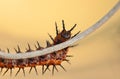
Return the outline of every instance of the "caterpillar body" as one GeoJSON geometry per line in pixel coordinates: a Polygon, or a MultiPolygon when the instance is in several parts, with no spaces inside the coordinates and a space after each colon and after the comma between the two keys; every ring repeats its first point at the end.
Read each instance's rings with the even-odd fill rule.
{"type": "MultiPolygon", "coordinates": [[[[18,70],[16,74],[14,75],[17,76],[21,69],[23,71],[24,77],[25,75],[25,69],[23,68],[28,67],[30,67],[29,74],[33,68],[35,69],[36,73],[37,74],[38,74],[36,66],[42,66],[42,74],[44,74],[47,70],[51,70],[49,68],[49,66],[52,66],[52,74],[54,74],[54,70],[58,71],[57,67],[56,67],[57,65],[61,67],[65,72],[67,70],[60,64],[64,61],[67,61],[69,64],[69,59],[68,61],[67,57],[72,57],[72,55],[68,55],[67,52],[68,54],[68,50],[70,47],[74,47],[75,46],[71,46],[67,47],[61,50],[59,50],[55,52],[41,56],[33,57],[33,58],[17,59],[10,59],[0,58],[0,69],[1,67],[0,73],[2,72],[3,68],[6,68],[6,71],[1,75],[5,75],[8,71],[9,69],[10,71],[10,76],[12,75],[12,71],[14,68],[18,68],[18,70]]],[[[30,52],[43,49],[49,47],[53,45],[57,45],[58,44],[66,41],[74,37],[78,34],[80,33],[80,31],[76,33],[76,34],[72,36],[71,31],[76,27],[76,23],[70,30],[66,30],[64,22],[64,20],[62,20],[62,25],[63,29],[60,33],[58,30],[58,27],[56,22],[55,21],[56,33],[56,37],[54,38],[49,34],[48,34],[52,41],[53,41],[52,45],[49,41],[46,41],[47,46],[45,47],[41,47],[38,41],[37,40],[37,45],[35,45],[36,50],[32,50],[28,42],[28,47],[25,52],[30,52]]],[[[22,53],[21,49],[20,49],[19,45],[17,45],[17,49],[14,48],[15,52],[18,53],[22,53]]],[[[10,53],[9,49],[7,49],[8,53],[10,53]]]]}

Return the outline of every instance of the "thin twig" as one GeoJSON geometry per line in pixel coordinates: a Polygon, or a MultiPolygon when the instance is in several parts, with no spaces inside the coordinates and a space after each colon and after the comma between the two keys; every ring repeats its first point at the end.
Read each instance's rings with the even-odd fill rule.
{"type": "Polygon", "coordinates": [[[111,16],[112,16],[119,10],[120,6],[120,1],[118,1],[118,2],[106,15],[93,25],[89,28],[81,33],[77,35],[71,39],[67,41],[57,45],[50,47],[40,50],[26,53],[20,53],[16,54],[6,53],[0,51],[0,58],[16,59],[20,59],[29,58],[33,57],[40,56],[50,53],[52,53],[52,52],[60,50],[69,46],[80,40],[85,37],[89,34],[91,33],[100,27],[107,21],[109,20],[111,16]]]}

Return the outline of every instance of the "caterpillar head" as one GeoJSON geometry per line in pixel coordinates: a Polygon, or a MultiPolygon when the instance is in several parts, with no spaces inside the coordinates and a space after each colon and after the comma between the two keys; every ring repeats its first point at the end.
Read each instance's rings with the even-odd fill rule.
{"type": "Polygon", "coordinates": [[[63,28],[62,32],[61,33],[61,37],[65,39],[70,39],[71,37],[71,31],[76,27],[76,23],[70,30],[66,31],[65,27],[64,20],[62,20],[63,28]]]}
{"type": "MultiPolygon", "coordinates": [[[[65,27],[64,20],[62,20],[62,23],[63,29],[60,33],[58,32],[57,23],[55,21],[56,31],[56,36],[54,40],[52,39],[54,41],[54,45],[57,44],[64,42],[73,37],[72,35],[71,37],[71,31],[76,27],[76,23],[70,30],[66,30],[65,27]]],[[[50,34],[49,36],[51,37],[50,34]]]]}

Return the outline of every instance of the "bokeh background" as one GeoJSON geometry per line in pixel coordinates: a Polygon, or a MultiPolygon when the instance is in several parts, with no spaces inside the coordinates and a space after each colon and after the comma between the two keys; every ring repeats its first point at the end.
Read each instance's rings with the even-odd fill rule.
{"type": "MultiPolygon", "coordinates": [[[[27,48],[27,43],[30,43],[31,47],[35,49],[34,45],[36,42],[36,40],[38,40],[42,46],[46,46],[45,41],[50,39],[47,34],[48,33],[49,33],[53,36],[55,36],[55,27],[54,25],[55,21],[57,22],[60,30],[62,30],[61,21],[63,19],[65,20],[66,28],[69,29],[77,22],[77,26],[73,32],[73,34],[79,31],[79,30],[83,31],[96,22],[110,10],[118,1],[119,0],[0,0],[0,48],[6,52],[6,48],[9,48],[11,52],[14,52],[13,48],[16,48],[16,45],[20,45],[22,51],[25,51],[26,46],[27,48]]],[[[41,75],[41,67],[37,67],[39,74],[37,77],[34,70],[33,69],[31,74],[28,74],[29,68],[25,68],[26,72],[26,77],[24,77],[22,71],[21,71],[17,77],[13,77],[18,69],[14,69],[13,72],[13,76],[11,77],[9,76],[9,72],[4,76],[0,75],[0,79],[120,79],[120,11],[118,11],[114,16],[99,29],[94,32],[85,38],[76,43],[80,44],[77,47],[71,48],[68,53],[74,56],[73,58],[69,58],[71,61],[71,65],[67,64],[69,63],[63,62],[62,65],[66,68],[67,72],[63,72],[62,68],[58,67],[59,71],[58,74],[56,71],[54,76],[52,76],[51,72],[47,72],[45,75],[41,75]]],[[[2,70],[5,71],[6,69],[2,70]]]]}

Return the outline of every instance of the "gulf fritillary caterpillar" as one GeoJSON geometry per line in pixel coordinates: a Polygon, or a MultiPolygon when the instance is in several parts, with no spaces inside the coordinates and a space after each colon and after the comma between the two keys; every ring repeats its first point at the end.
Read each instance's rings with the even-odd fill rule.
{"type": "MultiPolygon", "coordinates": [[[[65,71],[67,70],[60,64],[64,61],[67,61],[69,64],[69,60],[65,58],[70,57],[72,57],[72,55],[67,55],[68,51],[68,50],[70,47],[74,47],[75,46],[70,46],[68,47],[67,47],[61,50],[48,54],[42,56],[32,57],[34,58],[18,59],[8,59],[0,58],[0,66],[1,70],[0,73],[2,72],[3,68],[6,68],[6,71],[2,74],[5,75],[8,71],[9,69],[10,71],[10,77],[12,74],[12,69],[17,68],[19,68],[16,74],[15,75],[16,77],[22,68],[22,70],[25,77],[25,72],[24,68],[26,67],[30,67],[29,73],[31,72],[32,68],[34,68],[36,72],[37,75],[38,73],[36,67],[37,66],[42,66],[42,74],[43,74],[48,70],[50,70],[49,67],[50,66],[52,65],[53,66],[52,69],[52,74],[54,74],[54,68],[57,72],[58,70],[56,66],[57,65],[58,65],[65,71]],[[46,65],[46,69],[45,67],[46,65]]],[[[80,33],[80,31],[76,33],[76,34],[72,36],[71,33],[71,31],[76,27],[76,23],[70,30],[66,30],[64,22],[64,20],[62,20],[62,23],[63,29],[60,33],[58,30],[58,27],[56,22],[55,21],[56,31],[56,37],[54,38],[49,34],[48,34],[51,39],[53,42],[53,44],[52,44],[48,41],[46,41],[47,46],[45,48],[50,47],[50,46],[59,44],[60,43],[67,41],[67,40],[72,38],[76,36],[76,35],[80,33]]],[[[43,46],[42,48],[37,40],[37,46],[35,45],[36,50],[32,50],[28,42],[28,50],[27,48],[25,52],[29,52],[39,50],[44,49],[44,48],[43,46]]],[[[18,53],[22,53],[20,48],[18,44],[17,46],[17,49],[14,48],[15,52],[18,53]]],[[[9,49],[7,48],[8,53],[10,53],[9,49]]]]}
{"type": "MultiPolygon", "coordinates": [[[[46,71],[47,70],[49,70],[49,66],[52,65],[53,65],[52,73],[54,74],[54,69],[56,69],[58,71],[56,67],[56,65],[59,65],[60,66],[65,70],[63,66],[60,64],[64,61],[68,61],[66,59],[66,57],[72,57],[69,55],[67,55],[68,47],[69,49],[70,45],[79,40],[83,38],[97,29],[107,21],[111,18],[110,17],[118,11],[120,7],[120,1],[118,1],[118,3],[103,17],[93,25],[89,28],[83,32],[79,34],[79,32],[77,33],[73,36],[71,36],[71,31],[74,29],[76,25],[76,24],[70,29],[72,30],[66,31],[63,19],[62,21],[63,25],[63,30],[59,33],[57,29],[57,25],[55,22],[56,26],[56,34],[57,34],[54,40],[51,35],[49,35],[52,40],[53,40],[53,44],[50,44],[47,40],[47,47],[52,46],[52,47],[44,49],[44,48],[40,46],[38,42],[37,41],[38,47],[36,45],[36,50],[40,50],[38,51],[42,53],[33,52],[35,53],[35,55],[31,52],[29,55],[29,56],[27,56],[28,54],[27,55],[21,54],[19,58],[19,56],[14,55],[14,57],[11,56],[13,55],[4,54],[6,55],[4,55],[1,50],[0,53],[0,63],[1,73],[3,68],[7,68],[7,69],[4,73],[3,75],[5,75],[8,70],[10,69],[10,74],[12,74],[12,69],[15,68],[19,68],[19,69],[16,74],[17,75],[22,68],[24,74],[25,76],[25,72],[24,68],[27,67],[31,67],[30,70],[31,73],[31,69],[34,68],[36,71],[36,66],[42,65],[42,71],[43,75],[46,71]],[[55,40],[59,40],[57,38],[61,39],[62,37],[62,40],[57,43],[56,44],[55,40]],[[67,35],[68,34],[70,34],[70,37],[66,39],[67,35]],[[24,60],[22,56],[25,56],[25,58],[24,60]],[[55,49],[53,51],[53,48],[57,48],[55,49]],[[46,66],[45,70],[44,67],[44,66],[46,66]],[[56,37],[58,36],[60,35],[60,37],[56,37]],[[62,44],[58,44],[61,42],[62,44]],[[54,47],[51,45],[55,45],[54,47]],[[62,43],[63,42],[65,41],[65,43],[62,43]],[[70,31],[70,33],[68,33],[69,31],[70,31]],[[65,40],[63,40],[64,37],[65,40]],[[50,49],[49,50],[49,51],[46,50],[50,49]],[[32,54],[32,55],[31,57],[30,55],[32,54]],[[58,52],[53,52],[56,51],[58,52]],[[63,33],[63,37],[62,35],[63,33]],[[69,39],[71,40],[68,40],[69,39]],[[61,47],[62,46],[64,47],[61,47]],[[44,50],[41,50],[42,49],[44,50]],[[46,52],[48,53],[45,53],[46,52]],[[23,59],[20,59],[21,58],[23,59]]],[[[17,45],[18,49],[18,50],[15,49],[16,52],[19,53],[21,52],[19,45],[18,47],[17,45]]],[[[29,43],[28,45],[29,49],[26,50],[29,51],[35,51],[31,49],[29,43]]],[[[8,51],[9,53],[9,49],[7,49],[8,51]]],[[[36,72],[37,74],[37,71],[36,72]]]]}

